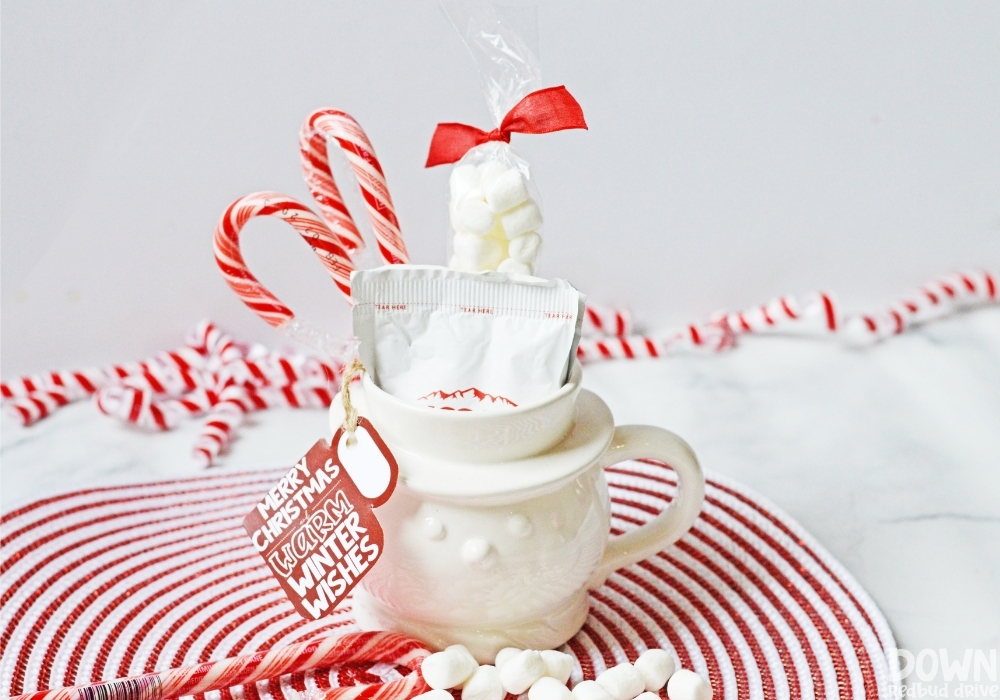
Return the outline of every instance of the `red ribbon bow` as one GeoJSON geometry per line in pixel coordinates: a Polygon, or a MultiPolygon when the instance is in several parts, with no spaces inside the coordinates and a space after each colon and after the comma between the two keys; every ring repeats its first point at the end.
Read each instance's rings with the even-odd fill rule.
{"type": "Polygon", "coordinates": [[[434,133],[425,167],[456,162],[471,148],[490,141],[503,141],[509,143],[511,133],[543,134],[568,129],[588,129],[581,107],[563,85],[535,91],[527,95],[510,110],[502,121],[500,127],[490,132],[483,131],[475,127],[458,123],[439,123],[434,133]]]}

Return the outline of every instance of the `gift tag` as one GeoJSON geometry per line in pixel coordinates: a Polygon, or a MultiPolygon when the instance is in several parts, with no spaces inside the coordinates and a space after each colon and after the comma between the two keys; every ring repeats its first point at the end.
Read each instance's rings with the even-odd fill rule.
{"type": "Polygon", "coordinates": [[[385,443],[365,418],[360,418],[352,442],[343,427],[336,432],[331,445],[322,439],[274,486],[243,521],[244,528],[298,612],[307,619],[316,619],[333,611],[377,561],[383,549],[384,536],[372,508],[387,502],[393,491],[398,477],[398,465],[385,443]]]}

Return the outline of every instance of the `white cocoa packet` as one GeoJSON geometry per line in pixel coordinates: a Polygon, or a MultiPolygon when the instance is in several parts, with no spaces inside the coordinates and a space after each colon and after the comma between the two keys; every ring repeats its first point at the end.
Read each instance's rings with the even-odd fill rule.
{"type": "Polygon", "coordinates": [[[354,333],[359,341],[359,355],[374,382],[389,394],[430,407],[457,410],[495,410],[534,403],[557,391],[568,377],[579,340],[585,297],[565,281],[499,273],[468,273],[435,266],[395,265],[355,272],[351,276],[354,333]]]}

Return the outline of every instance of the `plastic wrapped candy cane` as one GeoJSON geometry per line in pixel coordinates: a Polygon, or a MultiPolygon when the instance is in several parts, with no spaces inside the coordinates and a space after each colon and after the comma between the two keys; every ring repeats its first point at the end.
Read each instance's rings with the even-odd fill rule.
{"type": "Polygon", "coordinates": [[[538,35],[535,8],[499,6],[477,0],[444,0],[443,5],[479,66],[487,102],[498,128],[488,132],[467,125],[451,123],[439,124],[432,140],[426,167],[455,162],[449,181],[449,207],[450,239],[449,268],[472,272],[489,270],[534,275],[542,241],[543,214],[537,189],[532,178],[529,164],[515,153],[508,143],[513,132],[535,134],[587,127],[580,106],[564,87],[542,89],[537,49],[527,38],[538,35]]]}
{"type": "Polygon", "coordinates": [[[408,255],[382,168],[367,135],[355,119],[340,110],[326,108],[310,113],[300,131],[300,156],[305,179],[320,208],[321,216],[294,199],[276,192],[256,192],[234,201],[223,214],[216,227],[214,243],[216,261],[227,283],[246,305],[268,323],[288,336],[329,356],[343,360],[354,354],[353,344],[335,339],[313,324],[295,317],[294,313],[260,283],[248,268],[242,256],[240,238],[244,225],[255,216],[275,216],[290,224],[312,248],[350,305],[350,273],[357,268],[357,255],[365,249],[363,238],[335,182],[330,165],[331,149],[343,156],[367,210],[379,255],[386,264],[406,264],[408,255]]]}

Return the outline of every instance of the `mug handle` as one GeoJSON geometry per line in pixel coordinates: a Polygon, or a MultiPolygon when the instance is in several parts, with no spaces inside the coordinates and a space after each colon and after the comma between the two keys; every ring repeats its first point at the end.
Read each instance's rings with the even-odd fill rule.
{"type": "Polygon", "coordinates": [[[676,541],[691,528],[701,509],[705,488],[704,474],[692,449],[681,437],[667,430],[652,426],[630,425],[616,427],[611,444],[596,462],[601,469],[624,461],[645,458],[664,462],[673,468],[678,477],[678,492],[668,507],[649,522],[636,529],[617,537],[610,537],[599,566],[588,584],[590,588],[598,588],[613,571],[638,562],[661,551],[676,541]]]}

